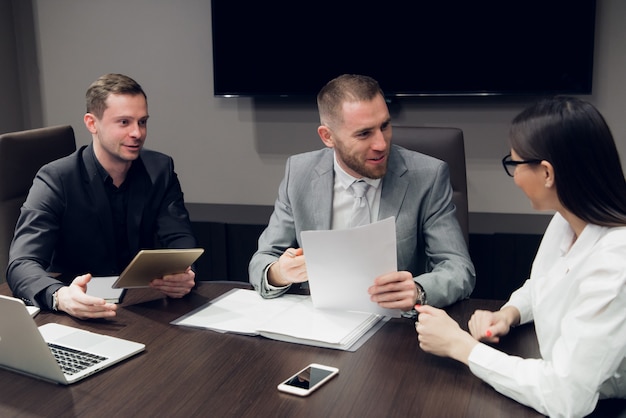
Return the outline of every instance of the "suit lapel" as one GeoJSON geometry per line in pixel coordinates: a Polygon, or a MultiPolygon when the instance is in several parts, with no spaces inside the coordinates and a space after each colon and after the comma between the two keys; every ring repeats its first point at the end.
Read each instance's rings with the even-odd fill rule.
{"type": "Polygon", "coordinates": [[[313,206],[313,210],[311,214],[312,220],[312,225],[317,227],[314,229],[323,229],[327,230],[331,228],[331,218],[333,210],[332,203],[332,199],[334,191],[334,182],[333,159],[334,154],[332,149],[328,149],[318,165],[315,169],[315,174],[312,179],[310,194],[315,197],[316,201],[313,206]]]}
{"type": "MultiPolygon", "coordinates": [[[[93,152],[93,145],[91,144],[83,151],[82,156],[85,169],[85,181],[87,185],[86,189],[91,201],[96,209],[101,228],[100,233],[100,237],[94,237],[97,239],[105,240],[105,248],[116,248],[114,236],[112,217],[110,206],[101,176],[98,173],[93,152]]],[[[111,257],[116,257],[112,253],[111,257]]]]}
{"type": "Polygon", "coordinates": [[[392,146],[387,173],[383,179],[381,197],[378,220],[383,220],[393,215],[397,221],[400,209],[405,198],[410,183],[402,176],[407,172],[407,168],[402,158],[395,147],[392,146]]]}

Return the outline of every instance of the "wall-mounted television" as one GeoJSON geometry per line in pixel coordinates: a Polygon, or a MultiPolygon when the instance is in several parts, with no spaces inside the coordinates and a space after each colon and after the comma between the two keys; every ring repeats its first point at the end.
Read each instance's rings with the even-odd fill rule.
{"type": "Polygon", "coordinates": [[[367,74],[378,80],[387,97],[579,94],[590,94],[592,89],[595,17],[596,0],[387,0],[370,2],[347,0],[267,0],[212,0],[212,27],[214,94],[219,97],[292,97],[313,98],[327,81],[343,73],[367,74]]]}

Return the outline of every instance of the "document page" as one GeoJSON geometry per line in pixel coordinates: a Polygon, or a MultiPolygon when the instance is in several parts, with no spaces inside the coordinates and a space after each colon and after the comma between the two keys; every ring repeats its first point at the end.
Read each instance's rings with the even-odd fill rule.
{"type": "Polygon", "coordinates": [[[232,332],[250,335],[259,335],[258,331],[265,323],[306,299],[306,295],[283,295],[278,298],[264,299],[256,291],[241,289],[233,289],[206,305],[176,320],[173,324],[205,328],[220,332],[232,332]]]}
{"type": "Polygon", "coordinates": [[[397,271],[397,263],[395,218],[391,217],[384,220],[350,229],[305,231],[301,233],[302,244],[306,261],[311,296],[315,308],[367,312],[392,317],[399,317],[402,311],[382,308],[371,300],[367,290],[373,283],[376,277],[383,274],[397,271]]]}

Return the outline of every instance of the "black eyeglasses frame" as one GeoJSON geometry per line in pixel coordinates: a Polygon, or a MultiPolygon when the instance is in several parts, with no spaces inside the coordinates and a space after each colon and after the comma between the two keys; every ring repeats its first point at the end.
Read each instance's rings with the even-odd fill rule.
{"type": "Polygon", "coordinates": [[[507,175],[514,178],[515,168],[518,166],[524,164],[539,164],[544,160],[539,159],[535,159],[525,160],[519,161],[511,160],[511,154],[507,154],[506,156],[502,158],[502,165],[507,175]],[[512,171],[509,170],[512,166],[512,171]]]}

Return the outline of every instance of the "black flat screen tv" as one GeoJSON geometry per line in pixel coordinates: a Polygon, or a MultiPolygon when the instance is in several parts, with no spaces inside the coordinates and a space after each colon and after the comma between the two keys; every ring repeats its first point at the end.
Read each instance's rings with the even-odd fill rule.
{"type": "Polygon", "coordinates": [[[259,1],[255,0],[212,0],[212,28],[214,95],[220,97],[292,97],[313,98],[326,82],[343,73],[366,74],[378,80],[387,97],[579,94],[590,94],[592,89],[595,17],[596,0],[388,0],[371,2],[332,0],[259,1]]]}

